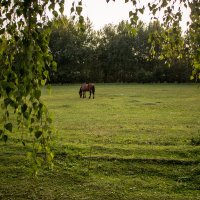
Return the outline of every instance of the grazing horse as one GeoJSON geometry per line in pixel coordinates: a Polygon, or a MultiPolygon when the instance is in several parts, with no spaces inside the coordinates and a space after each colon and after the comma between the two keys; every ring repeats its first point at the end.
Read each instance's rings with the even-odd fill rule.
{"type": "Polygon", "coordinates": [[[83,83],[80,88],[79,92],[80,98],[86,98],[86,91],[89,91],[90,93],[89,99],[90,97],[91,99],[91,94],[93,94],[93,98],[94,100],[95,86],[93,83],[89,83],[87,84],[88,83],[83,83]]]}

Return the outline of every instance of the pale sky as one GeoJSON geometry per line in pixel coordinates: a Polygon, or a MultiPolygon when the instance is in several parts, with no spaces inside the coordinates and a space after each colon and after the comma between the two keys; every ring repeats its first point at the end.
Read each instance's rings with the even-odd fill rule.
{"type": "Polygon", "coordinates": [[[121,21],[124,20],[128,20],[129,18],[129,12],[131,9],[131,5],[132,4],[128,3],[125,4],[123,0],[119,0],[115,2],[112,1],[112,0],[108,3],[107,4],[106,0],[84,0],[83,3],[84,8],[83,10],[83,14],[84,16],[88,16],[89,18],[93,23],[95,29],[97,29],[101,28],[106,24],[110,23],[117,24],[121,21]]]}
{"type": "MultiPolygon", "coordinates": [[[[131,11],[133,7],[131,3],[125,3],[125,0],[115,0],[115,2],[112,0],[108,3],[104,0],[82,0],[83,6],[83,13],[82,13],[84,17],[88,17],[91,21],[95,30],[97,30],[103,27],[104,25],[109,23],[116,24],[123,20],[129,20],[129,11],[131,11]]],[[[186,29],[186,22],[188,21],[189,17],[189,11],[185,10],[184,9],[183,18],[183,22],[181,23],[184,30],[186,29]]],[[[147,10],[144,15],[139,18],[147,24],[149,23],[151,18],[147,10]]],[[[70,11],[72,0],[68,0],[65,7],[65,14],[70,17],[70,11]]],[[[151,2],[156,0],[145,0],[143,1],[147,6],[148,2],[151,2]]]]}

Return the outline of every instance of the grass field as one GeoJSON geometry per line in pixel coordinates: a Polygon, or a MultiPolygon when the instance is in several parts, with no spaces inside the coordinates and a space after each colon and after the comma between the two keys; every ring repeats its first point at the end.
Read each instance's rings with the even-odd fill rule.
{"type": "Polygon", "coordinates": [[[53,138],[52,147],[55,154],[54,165],[54,170],[45,170],[40,172],[38,178],[31,178],[30,173],[31,169],[26,157],[27,147],[18,142],[19,135],[11,137],[7,143],[0,142],[0,199],[42,199],[51,200],[55,199],[78,200],[88,199],[93,200],[161,200],[195,200],[200,199],[200,105],[200,88],[196,85],[170,84],[96,84],[96,99],[80,99],[78,95],[79,85],[52,86],[51,95],[45,89],[42,96],[54,118],[54,123],[58,132],[53,138]]]}

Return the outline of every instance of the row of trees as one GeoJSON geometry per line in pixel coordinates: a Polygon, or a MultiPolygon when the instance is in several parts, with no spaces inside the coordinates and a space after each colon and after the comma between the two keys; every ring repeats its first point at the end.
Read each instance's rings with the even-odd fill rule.
{"type": "Polygon", "coordinates": [[[189,47],[189,34],[183,36],[180,28],[176,30],[168,30],[170,32],[177,32],[176,40],[175,42],[183,44],[184,42],[184,46],[179,45],[179,55],[181,53],[181,57],[173,51],[171,57],[170,68],[165,59],[169,60],[169,55],[167,59],[160,53],[162,44],[156,43],[156,38],[162,38],[163,34],[166,30],[162,27],[158,21],[146,25],[140,21],[134,30],[127,22],[123,21],[116,25],[108,24],[98,31],[93,31],[91,22],[88,19],[85,23],[85,32],[79,30],[77,23],[65,17],[61,17],[53,20],[52,32],[50,37],[50,41],[49,45],[52,53],[58,65],[57,72],[51,72],[51,81],[54,83],[69,83],[90,81],[95,82],[186,82],[190,81],[190,77],[192,72],[191,61],[188,55],[189,47]],[[151,38],[154,37],[154,50],[152,50],[151,38]],[[154,53],[155,49],[157,53],[154,53]]]}

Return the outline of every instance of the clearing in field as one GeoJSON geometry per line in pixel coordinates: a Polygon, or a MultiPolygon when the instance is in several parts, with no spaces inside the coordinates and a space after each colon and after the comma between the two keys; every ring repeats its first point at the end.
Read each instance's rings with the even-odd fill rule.
{"type": "Polygon", "coordinates": [[[200,123],[199,118],[200,106],[199,102],[200,96],[200,91],[197,85],[153,84],[148,85],[130,84],[96,84],[95,99],[88,99],[89,93],[85,99],[80,99],[78,92],[80,85],[52,86],[52,92],[43,91],[43,98],[54,118],[54,122],[57,133],[53,136],[52,147],[55,154],[54,170],[42,170],[37,178],[30,178],[30,164],[27,160],[26,154],[29,150],[28,139],[25,147],[20,143],[18,134],[11,136],[7,143],[0,142],[0,157],[0,199],[66,199],[77,200],[81,199],[110,200],[140,199],[145,200],[158,199],[191,200],[200,199],[200,123]]]}

